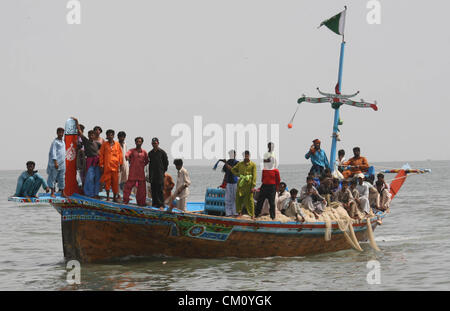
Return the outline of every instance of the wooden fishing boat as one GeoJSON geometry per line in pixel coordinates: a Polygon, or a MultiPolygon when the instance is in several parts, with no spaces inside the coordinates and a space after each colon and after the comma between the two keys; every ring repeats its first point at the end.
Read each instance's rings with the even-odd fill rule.
{"type": "MultiPolygon", "coordinates": [[[[59,196],[52,197],[47,194],[40,194],[38,198],[30,198],[10,197],[9,200],[20,203],[50,203],[60,214],[64,256],[66,260],[76,259],[82,262],[101,262],[125,257],[172,256],[188,258],[219,258],[228,257],[251,258],[281,256],[286,257],[332,252],[348,249],[352,247],[335,221],[331,225],[331,239],[327,241],[324,237],[326,233],[326,222],[267,221],[209,215],[204,202],[188,202],[187,213],[175,209],[171,212],[161,210],[150,206],[140,207],[133,203],[127,204],[116,203],[102,199],[94,199],[75,193],[67,198],[59,196]]],[[[386,212],[377,212],[374,217],[361,220],[352,225],[357,241],[364,241],[368,239],[368,224],[374,230],[380,220],[386,216],[386,212]]],[[[397,176],[391,184],[391,193],[395,196],[405,180],[408,173],[422,173],[426,171],[396,170],[397,176]]],[[[214,200],[219,201],[224,199],[219,196],[214,200]]]]}
{"type": "MultiPolygon", "coordinates": [[[[66,191],[68,197],[41,195],[37,198],[27,198],[13,197],[9,200],[21,203],[50,203],[60,214],[64,256],[67,260],[76,259],[82,262],[97,262],[132,256],[173,256],[189,258],[221,258],[226,257],[253,258],[279,256],[300,256],[344,250],[352,247],[361,250],[358,242],[367,240],[372,232],[386,215],[386,212],[377,212],[373,217],[349,224],[353,238],[353,244],[349,242],[348,231],[340,227],[338,222],[333,222],[329,226],[326,222],[268,221],[212,215],[208,211],[208,202],[188,202],[188,211],[184,212],[175,209],[171,212],[154,208],[150,206],[142,207],[132,203],[122,204],[88,197],[81,195],[76,182],[75,152],[77,140],[77,132],[73,120],[69,119],[66,124],[65,138],[67,151],[66,162],[66,191]],[[331,239],[324,238],[328,234],[331,233],[331,239]]],[[[342,104],[378,110],[376,103],[357,102],[349,99],[357,94],[349,95],[341,95],[343,54],[345,42],[342,40],[339,67],[339,76],[335,94],[318,92],[325,97],[317,98],[302,96],[297,102],[322,103],[330,103],[335,112],[330,163],[334,163],[338,138],[339,108],[342,104]]],[[[405,168],[391,172],[398,173],[390,187],[391,195],[395,196],[405,180],[408,173],[421,173],[405,168]]],[[[223,197],[218,196],[215,203],[223,202],[223,197]]],[[[292,128],[293,117],[287,127],[292,128]]]]}
{"type": "MultiPolygon", "coordinates": [[[[67,260],[76,259],[82,262],[97,262],[131,256],[172,256],[192,258],[211,258],[232,257],[247,258],[281,256],[298,256],[337,251],[351,248],[337,224],[332,222],[332,237],[330,241],[325,241],[326,224],[322,222],[306,223],[295,222],[263,221],[208,215],[204,213],[204,202],[188,203],[188,212],[177,211],[169,212],[150,207],[139,207],[133,204],[122,204],[89,198],[78,194],[74,194],[67,198],[59,197],[53,198],[43,195],[37,200],[41,203],[48,202],[61,214],[61,225],[64,256],[67,260]]],[[[385,217],[386,213],[378,213],[374,218],[352,225],[358,242],[367,240],[367,229],[368,221],[374,230],[377,225],[377,220],[385,217]]],[[[22,198],[10,198],[11,201],[21,202],[22,198]]]]}

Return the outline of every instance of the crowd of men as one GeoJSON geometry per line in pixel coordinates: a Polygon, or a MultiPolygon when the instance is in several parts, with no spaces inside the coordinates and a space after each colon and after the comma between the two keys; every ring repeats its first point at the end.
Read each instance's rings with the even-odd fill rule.
{"type": "MultiPolygon", "coordinates": [[[[268,143],[268,151],[264,154],[261,186],[257,189],[257,171],[256,164],[250,160],[250,151],[244,151],[242,161],[236,160],[236,150],[229,150],[229,159],[222,159],[224,176],[221,187],[225,189],[225,215],[233,217],[243,216],[244,212],[253,218],[269,214],[271,219],[275,219],[279,213],[295,218],[299,221],[306,221],[301,207],[308,209],[318,218],[325,208],[335,202],[341,204],[352,218],[360,218],[358,210],[368,216],[371,209],[383,211],[389,209],[390,197],[389,185],[384,181],[384,175],[379,173],[374,184],[374,175],[367,174],[369,167],[367,159],[361,156],[359,147],[353,148],[354,157],[345,162],[345,150],[339,150],[333,173],[325,153],[321,148],[321,142],[316,138],[304,158],[311,159],[312,166],[306,179],[306,183],[299,191],[293,188],[288,191],[286,183],[282,182],[272,142],[268,143]]],[[[159,147],[159,139],[155,137],[151,141],[152,149],[148,152],[142,148],[144,140],[141,136],[135,138],[135,148],[128,149],[125,141],[126,133],[122,131],[118,133],[116,142],[114,129],[106,130],[106,140],[101,137],[102,129],[97,125],[85,135],[83,126],[73,117],[78,131],[77,166],[80,183],[84,195],[94,198],[99,198],[99,193],[103,188],[106,192],[106,200],[109,201],[111,189],[113,202],[129,203],[131,192],[135,194],[137,205],[147,206],[147,181],[150,186],[149,196],[152,200],[152,206],[162,209],[168,204],[170,212],[174,207],[186,212],[186,203],[191,183],[188,171],[184,168],[182,159],[175,159],[173,163],[177,170],[177,180],[176,185],[167,171],[169,163],[167,153],[159,147]],[[124,197],[120,197],[120,189],[124,197]]],[[[65,167],[66,149],[64,141],[64,129],[58,127],[57,134],[50,147],[47,169],[48,177],[47,181],[34,170],[36,164],[31,161],[27,162],[27,170],[19,176],[15,196],[35,196],[41,186],[54,197],[57,183],[61,196],[65,196],[65,167]]]]}
{"type": "MultiPolygon", "coordinates": [[[[115,140],[115,131],[111,129],[106,131],[106,140],[99,136],[102,132],[101,126],[96,126],[85,135],[84,131],[85,127],[79,123],[77,119],[72,117],[76,124],[79,137],[77,147],[77,168],[82,192],[89,197],[100,199],[99,193],[103,188],[106,192],[106,200],[110,201],[110,190],[113,194],[112,198],[114,202],[130,203],[130,194],[134,191],[136,198],[136,203],[141,206],[146,206],[147,194],[146,180],[149,182],[149,195],[152,199],[152,206],[163,209],[167,203],[171,209],[175,207],[181,210],[186,210],[186,199],[189,194],[188,188],[191,183],[188,171],[184,168],[182,159],[175,159],[173,163],[177,170],[177,180],[176,185],[167,171],[169,163],[166,152],[159,147],[159,139],[155,137],[151,140],[153,149],[148,152],[141,147],[144,141],[142,137],[135,137],[135,148],[128,149],[125,141],[126,133],[122,131],[117,134],[118,141],[115,140]],[[119,190],[124,191],[121,199],[119,190]]],[[[15,196],[22,197],[35,197],[41,185],[52,197],[56,197],[56,184],[61,195],[65,197],[65,170],[66,148],[64,140],[64,128],[58,128],[56,137],[50,146],[47,170],[48,177],[47,182],[35,169],[35,163],[31,161],[27,162],[27,170],[19,176],[15,196]]]]}
{"type": "Polygon", "coordinates": [[[312,165],[305,184],[300,191],[294,188],[287,192],[287,184],[281,181],[280,173],[277,167],[273,143],[268,143],[268,151],[264,156],[260,189],[256,189],[256,164],[251,161],[249,151],[243,152],[244,160],[239,163],[236,159],[236,153],[234,149],[229,152],[229,159],[220,159],[224,162],[223,171],[225,175],[221,187],[225,189],[225,216],[242,216],[245,212],[253,218],[268,214],[274,220],[279,212],[289,217],[294,217],[299,221],[305,221],[305,216],[300,207],[308,209],[318,218],[325,208],[335,203],[342,205],[347,211],[351,218],[360,219],[359,209],[363,215],[369,215],[371,208],[375,211],[384,211],[389,208],[390,196],[389,185],[385,182],[383,174],[379,173],[374,185],[374,175],[368,174],[369,166],[367,159],[361,156],[359,147],[353,148],[354,157],[345,162],[345,150],[339,150],[333,173],[331,171],[327,156],[321,148],[321,143],[319,139],[315,139],[310,149],[305,155],[305,159],[311,159],[312,165]]]}

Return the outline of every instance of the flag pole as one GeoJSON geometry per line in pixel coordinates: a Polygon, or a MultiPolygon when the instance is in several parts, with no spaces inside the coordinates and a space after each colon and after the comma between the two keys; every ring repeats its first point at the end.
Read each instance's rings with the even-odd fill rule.
{"type": "MultiPolygon", "coordinates": [[[[339,104],[332,108],[335,108],[334,119],[332,139],[332,145],[330,153],[330,164],[329,162],[331,172],[333,173],[335,168],[336,153],[337,141],[338,130],[339,120],[339,108],[340,104],[339,104]]],[[[345,46],[344,35],[342,35],[342,39],[340,51],[339,69],[338,76],[338,84],[336,89],[336,93],[341,93],[342,83],[343,62],[344,56],[344,50],[345,46]]]]}

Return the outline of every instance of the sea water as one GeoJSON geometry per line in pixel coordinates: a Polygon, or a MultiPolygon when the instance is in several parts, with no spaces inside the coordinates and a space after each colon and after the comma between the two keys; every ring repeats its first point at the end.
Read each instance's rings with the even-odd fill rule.
{"type": "MultiPolygon", "coordinates": [[[[368,243],[362,243],[363,253],[352,249],[332,253],[290,258],[275,257],[256,259],[239,259],[127,258],[106,264],[80,264],[80,284],[69,284],[67,280],[68,269],[63,257],[60,216],[51,205],[20,205],[6,200],[14,192],[19,171],[0,171],[0,290],[279,290],[283,291],[304,290],[450,290],[450,161],[410,162],[412,168],[431,168],[433,173],[409,176],[391,206],[391,212],[374,231],[376,241],[382,252],[377,252],[371,249],[368,243]]],[[[220,186],[223,176],[220,170],[214,171],[209,167],[188,167],[192,182],[190,201],[203,201],[206,188],[220,186]]],[[[300,189],[305,182],[305,177],[309,169],[309,165],[281,165],[280,170],[282,178],[290,187],[300,189]]],[[[375,163],[376,170],[401,167],[402,163],[375,163]]],[[[176,179],[175,171],[172,166],[168,172],[176,179]]],[[[386,174],[386,180],[392,179],[394,174],[386,174]]],[[[46,170],[40,170],[45,177],[46,170]]]]}

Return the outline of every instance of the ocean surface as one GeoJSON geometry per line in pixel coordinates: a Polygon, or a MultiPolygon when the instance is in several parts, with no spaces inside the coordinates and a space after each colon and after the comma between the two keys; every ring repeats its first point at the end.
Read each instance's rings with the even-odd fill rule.
{"type": "MultiPolygon", "coordinates": [[[[192,291],[215,290],[273,290],[277,291],[308,290],[343,290],[348,291],[371,290],[450,290],[450,161],[424,161],[409,163],[414,168],[431,168],[433,173],[409,176],[399,193],[392,203],[391,212],[375,231],[375,238],[381,252],[372,251],[368,243],[362,243],[363,253],[352,250],[310,256],[290,258],[275,257],[259,259],[193,259],[171,258],[124,259],[108,264],[81,264],[81,285],[68,285],[66,264],[63,255],[60,216],[50,205],[20,205],[7,201],[7,197],[13,194],[20,171],[0,171],[0,290],[188,290],[192,291]],[[374,260],[379,262],[379,279],[373,279],[374,267],[367,264],[374,260]]],[[[206,187],[214,187],[220,185],[223,176],[220,170],[214,171],[209,167],[187,167],[191,175],[192,183],[190,201],[199,201],[203,200],[206,187]]],[[[304,183],[309,165],[285,165],[280,167],[282,179],[291,188],[300,188],[304,183]]],[[[375,163],[376,170],[402,167],[403,162],[375,163]]],[[[386,180],[392,179],[394,174],[388,174],[386,180]]],[[[174,174],[174,168],[170,167],[169,173],[174,174]]],[[[45,176],[45,169],[40,172],[45,176]]]]}

